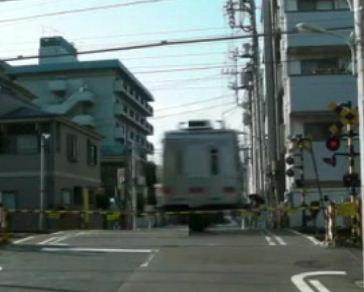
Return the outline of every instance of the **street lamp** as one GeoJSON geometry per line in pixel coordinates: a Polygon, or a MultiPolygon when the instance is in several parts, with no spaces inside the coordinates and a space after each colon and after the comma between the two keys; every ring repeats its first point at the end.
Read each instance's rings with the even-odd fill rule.
{"type": "Polygon", "coordinates": [[[48,133],[41,133],[40,140],[40,203],[39,224],[39,230],[42,231],[44,227],[44,204],[45,184],[44,172],[45,166],[45,146],[46,140],[47,140],[52,136],[48,133]]]}
{"type": "Polygon", "coordinates": [[[312,33],[325,34],[337,37],[344,41],[347,46],[349,47],[351,56],[352,64],[352,75],[356,75],[356,68],[355,64],[356,56],[354,38],[354,34],[355,33],[351,32],[349,38],[347,38],[337,32],[331,31],[327,29],[315,24],[305,23],[297,23],[296,26],[297,31],[303,33],[312,33]]]}

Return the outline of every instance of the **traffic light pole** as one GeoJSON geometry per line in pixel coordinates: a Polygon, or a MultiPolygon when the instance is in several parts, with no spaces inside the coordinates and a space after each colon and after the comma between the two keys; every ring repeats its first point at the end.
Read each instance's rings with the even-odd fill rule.
{"type": "Polygon", "coordinates": [[[306,227],[307,226],[306,213],[306,195],[305,184],[304,165],[304,152],[303,141],[300,141],[302,140],[300,137],[300,140],[298,143],[299,149],[300,163],[301,169],[301,173],[300,177],[302,190],[301,191],[301,204],[303,208],[302,213],[302,227],[306,227]]]}

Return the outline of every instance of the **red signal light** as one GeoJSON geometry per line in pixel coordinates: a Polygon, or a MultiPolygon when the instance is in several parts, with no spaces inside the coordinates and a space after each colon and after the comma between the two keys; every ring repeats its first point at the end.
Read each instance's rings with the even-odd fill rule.
{"type": "Polygon", "coordinates": [[[339,149],[340,147],[340,139],[338,137],[334,136],[332,137],[331,137],[326,141],[326,145],[327,149],[331,151],[335,151],[339,149]]]}

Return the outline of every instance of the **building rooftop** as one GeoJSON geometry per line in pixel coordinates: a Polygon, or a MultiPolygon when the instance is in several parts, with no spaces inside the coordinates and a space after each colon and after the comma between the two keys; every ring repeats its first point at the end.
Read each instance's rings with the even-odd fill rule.
{"type": "Polygon", "coordinates": [[[48,117],[57,117],[60,115],[53,114],[42,110],[37,108],[33,108],[23,107],[10,112],[0,116],[0,120],[23,119],[41,118],[48,117]]]}
{"type": "Polygon", "coordinates": [[[70,71],[79,72],[89,70],[113,70],[117,72],[125,78],[129,79],[129,81],[134,82],[138,88],[145,94],[149,101],[153,101],[154,100],[152,95],[147,88],[144,87],[141,82],[134,77],[134,75],[118,60],[114,59],[112,60],[84,61],[62,63],[46,64],[34,65],[14,66],[6,68],[5,71],[8,76],[13,77],[25,75],[38,75],[48,73],[63,72],[70,71]]]}

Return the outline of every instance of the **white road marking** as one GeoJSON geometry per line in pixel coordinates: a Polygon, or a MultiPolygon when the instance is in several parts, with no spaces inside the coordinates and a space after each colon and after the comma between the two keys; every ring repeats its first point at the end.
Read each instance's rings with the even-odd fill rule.
{"type": "Polygon", "coordinates": [[[330,292],[330,290],[329,290],[324,286],[323,286],[321,282],[317,280],[309,280],[309,281],[312,285],[314,287],[320,292],[330,292]]]}
{"type": "Polygon", "coordinates": [[[275,234],[271,232],[268,232],[268,234],[272,236],[279,244],[284,246],[288,244],[279,236],[278,236],[275,234]]]}
{"type": "Polygon", "coordinates": [[[64,231],[59,231],[57,232],[51,234],[53,235],[60,235],[64,233],[64,231]]]}
{"type": "Polygon", "coordinates": [[[13,240],[13,244],[19,244],[32,239],[36,236],[30,236],[25,238],[24,238],[14,241],[13,240]]]}
{"type": "Polygon", "coordinates": [[[0,271],[3,271],[3,267],[0,266],[0,271]]]}
{"type": "Polygon", "coordinates": [[[270,246],[275,246],[276,244],[272,239],[270,236],[265,236],[266,241],[267,241],[270,246]]]}
{"type": "Polygon", "coordinates": [[[149,266],[150,263],[158,252],[158,250],[154,251],[152,254],[151,253],[148,257],[145,262],[140,265],[141,268],[145,268],[149,266]]]}
{"type": "Polygon", "coordinates": [[[45,251],[55,251],[55,252],[59,251],[78,252],[90,252],[109,253],[151,253],[155,251],[151,249],[121,249],[109,248],[111,249],[105,248],[81,248],[75,247],[67,248],[47,247],[48,248],[43,248],[40,250],[45,251]]]}
{"type": "Polygon", "coordinates": [[[312,242],[314,245],[323,246],[324,246],[324,243],[318,240],[312,236],[307,235],[299,232],[295,230],[291,230],[294,234],[299,235],[304,237],[308,240],[312,242]]]}
{"type": "MultiPolygon", "coordinates": [[[[318,271],[316,272],[309,272],[297,274],[292,276],[291,279],[292,283],[302,292],[318,292],[314,290],[303,280],[307,277],[319,276],[334,275],[346,275],[346,271],[318,271]]],[[[319,290],[319,292],[327,292],[324,290],[319,290]]],[[[326,288],[325,287],[320,283],[322,287],[326,288]]]]}
{"type": "Polygon", "coordinates": [[[60,237],[51,237],[38,243],[39,245],[52,244],[53,241],[58,239],[60,237]]]}

